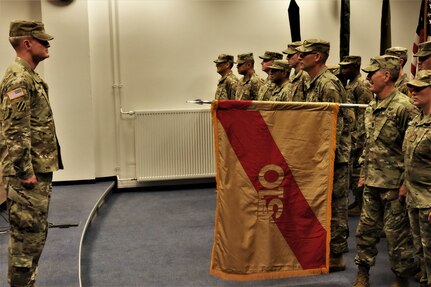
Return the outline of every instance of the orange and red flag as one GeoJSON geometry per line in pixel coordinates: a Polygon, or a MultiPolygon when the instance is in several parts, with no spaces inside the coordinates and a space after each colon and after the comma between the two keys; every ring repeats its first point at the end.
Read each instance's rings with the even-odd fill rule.
{"type": "Polygon", "coordinates": [[[217,198],[215,230],[210,273],[223,279],[248,280],[285,277],[327,273],[329,268],[329,254],[331,199],[336,138],[336,125],[339,104],[236,101],[214,101],[212,107],[215,138],[217,169],[217,198]]]}

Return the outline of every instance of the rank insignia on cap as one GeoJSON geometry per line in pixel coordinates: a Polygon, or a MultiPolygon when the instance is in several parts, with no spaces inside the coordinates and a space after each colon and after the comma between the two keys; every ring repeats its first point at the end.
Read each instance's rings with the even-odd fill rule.
{"type": "Polygon", "coordinates": [[[20,88],[13,90],[7,93],[7,94],[11,100],[18,98],[25,95],[24,94],[24,93],[22,89],[20,88]]]}

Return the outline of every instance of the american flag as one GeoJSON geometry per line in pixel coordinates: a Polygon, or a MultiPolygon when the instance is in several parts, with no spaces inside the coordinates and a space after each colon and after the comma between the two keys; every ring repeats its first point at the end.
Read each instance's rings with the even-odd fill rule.
{"type": "MultiPolygon", "coordinates": [[[[419,17],[418,24],[416,30],[416,34],[412,50],[414,55],[418,50],[418,45],[423,42],[431,40],[431,8],[429,0],[422,0],[419,17]]],[[[417,57],[413,57],[411,64],[411,78],[414,78],[417,68],[417,57]]]]}

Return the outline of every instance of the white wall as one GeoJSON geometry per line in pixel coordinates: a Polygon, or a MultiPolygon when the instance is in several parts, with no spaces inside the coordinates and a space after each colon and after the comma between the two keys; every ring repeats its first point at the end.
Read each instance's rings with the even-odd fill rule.
{"type": "MultiPolygon", "coordinates": [[[[56,180],[82,179],[118,175],[122,179],[135,177],[133,122],[129,116],[119,116],[120,103],[124,111],[135,110],[192,108],[199,108],[185,102],[197,98],[212,99],[218,78],[213,61],[219,53],[230,53],[234,55],[245,52],[253,52],[256,58],[266,50],[283,50],[291,40],[287,12],[289,1],[272,0],[238,1],[216,0],[76,0],[64,8],[53,4],[52,0],[18,1],[1,1],[0,3],[0,33],[4,40],[0,44],[2,55],[0,62],[1,71],[13,58],[13,53],[7,42],[8,21],[18,18],[40,18],[45,22],[47,30],[55,36],[51,50],[51,57],[40,67],[51,89],[51,97],[56,121],[65,159],[66,170],[56,175],[56,180]],[[123,84],[119,94],[111,87],[118,84],[123,84]],[[116,54],[119,60],[118,74],[114,62],[116,54]]],[[[337,63],[339,59],[339,0],[296,0],[301,10],[301,38],[322,38],[331,42],[331,53],[328,63],[337,63]]],[[[364,64],[379,52],[381,0],[351,0],[351,54],[362,55],[364,64]]],[[[392,45],[411,48],[419,12],[420,0],[391,0],[392,32],[392,45]]],[[[262,76],[259,58],[255,68],[262,76]]]]}

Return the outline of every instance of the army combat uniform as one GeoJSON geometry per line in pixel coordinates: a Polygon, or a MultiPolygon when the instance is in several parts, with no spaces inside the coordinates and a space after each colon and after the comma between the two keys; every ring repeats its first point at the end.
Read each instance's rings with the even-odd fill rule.
{"type": "MultiPolygon", "coordinates": [[[[37,267],[46,239],[48,228],[48,223],[47,219],[52,188],[52,172],[62,168],[60,151],[56,135],[53,117],[48,97],[48,86],[31,67],[26,61],[17,57],[14,63],[7,69],[0,87],[1,107],[0,111],[2,130],[1,150],[6,152],[5,158],[2,163],[4,185],[7,191],[7,202],[9,214],[10,226],[8,252],[9,260],[8,280],[12,286],[34,286],[37,267]],[[36,175],[37,181],[34,185],[25,184],[20,180],[29,178],[36,175]]],[[[20,32],[28,33],[32,32],[33,37],[41,37],[44,42],[53,38],[44,32],[43,24],[39,22],[18,21],[11,24],[10,36],[22,36],[20,32]]]]}
{"type": "MultiPolygon", "coordinates": [[[[358,188],[357,184],[360,176],[360,165],[359,160],[362,153],[365,140],[365,131],[364,120],[365,108],[355,108],[355,124],[352,130],[352,141],[351,156],[349,164],[350,171],[349,186],[353,193],[354,194],[356,203],[359,204],[359,211],[362,206],[362,200],[363,188],[358,188]]],[[[365,82],[359,74],[356,78],[346,84],[346,93],[353,103],[358,104],[368,104],[374,98],[368,87],[368,83],[365,82]]]]}
{"type": "Polygon", "coordinates": [[[238,78],[234,75],[232,71],[231,70],[228,74],[219,79],[215,95],[215,99],[220,100],[234,100],[235,98],[236,91],[238,86],[238,78]]]}
{"type": "MultiPolygon", "coordinates": [[[[334,179],[332,199],[331,239],[330,246],[331,258],[341,258],[342,253],[347,252],[348,222],[347,211],[348,203],[347,192],[348,170],[348,165],[350,153],[351,138],[350,137],[350,124],[354,121],[354,116],[348,109],[344,110],[340,109],[340,115],[337,120],[336,151],[334,170],[334,179]]],[[[310,81],[306,90],[306,102],[322,102],[345,103],[347,102],[345,91],[340,80],[324,66],[310,81]]],[[[329,54],[329,42],[317,39],[304,40],[302,47],[296,48],[300,53],[319,52],[329,54]]],[[[342,269],[346,268],[343,265],[342,269]]]]}
{"type": "MultiPolygon", "coordinates": [[[[257,100],[260,101],[268,101],[270,98],[274,89],[275,89],[275,84],[270,80],[268,76],[263,82],[260,87],[258,93],[257,100]]],[[[284,56],[280,53],[272,51],[265,51],[264,55],[258,57],[264,61],[268,61],[281,60],[284,56]]]]}
{"type": "Polygon", "coordinates": [[[268,77],[262,84],[258,92],[258,96],[257,100],[262,101],[267,101],[270,99],[273,92],[276,87],[276,86],[268,77]]]}
{"type": "Polygon", "coordinates": [[[294,74],[291,80],[289,81],[287,91],[288,91],[287,95],[283,98],[282,97],[281,101],[292,102],[304,102],[306,101],[305,92],[307,84],[310,80],[310,79],[309,75],[305,72],[301,70],[298,73],[294,74]]]}
{"type": "MultiPolygon", "coordinates": [[[[409,121],[417,114],[417,110],[403,94],[395,89],[381,101],[373,100],[367,108],[365,114],[366,143],[363,153],[363,166],[361,170],[361,178],[365,179],[365,186],[363,196],[363,206],[356,232],[357,253],[355,257],[355,263],[360,266],[370,267],[374,265],[377,253],[376,245],[380,238],[382,225],[387,238],[388,252],[392,271],[399,277],[405,278],[417,269],[417,265],[414,259],[412,238],[405,206],[398,200],[398,195],[401,184],[401,176],[404,170],[402,147],[405,132],[409,121]]],[[[369,67],[362,69],[368,73],[373,73],[382,68],[386,69],[399,67],[399,59],[392,56],[381,56],[372,59],[369,67]]]]}
{"type": "Polygon", "coordinates": [[[263,83],[263,80],[255,73],[247,80],[241,79],[238,84],[238,87],[237,87],[235,99],[238,100],[257,100],[259,90],[263,83]]]}
{"type": "MultiPolygon", "coordinates": [[[[404,184],[407,189],[407,194],[406,201],[408,209],[411,228],[417,257],[421,266],[422,277],[420,281],[422,286],[431,286],[431,223],[427,220],[431,211],[431,115],[425,115],[422,113],[413,119],[410,123],[405,135],[403,147],[405,171],[404,178],[404,184]]],[[[417,72],[416,79],[407,84],[418,88],[426,87],[431,85],[431,71],[427,70],[417,72]]]]}

